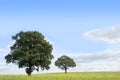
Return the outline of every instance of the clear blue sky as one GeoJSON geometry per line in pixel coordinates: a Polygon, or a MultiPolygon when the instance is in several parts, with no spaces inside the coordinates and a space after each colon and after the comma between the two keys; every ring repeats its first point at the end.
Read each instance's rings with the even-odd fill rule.
{"type": "Polygon", "coordinates": [[[55,43],[54,45],[59,48],[59,47],[63,48],[67,50],[78,52],[85,52],[104,49],[106,47],[105,43],[99,43],[87,40],[84,38],[83,33],[89,30],[103,27],[107,27],[115,25],[119,25],[120,13],[120,9],[119,11],[120,5],[119,6],[120,1],[118,0],[16,0],[1,0],[0,3],[0,28],[1,26],[0,33],[0,37],[1,35],[0,42],[0,47],[5,47],[9,44],[11,40],[11,36],[17,33],[22,30],[36,30],[41,32],[47,37],[55,43]]]}
{"type": "Polygon", "coordinates": [[[0,0],[0,48],[3,49],[7,48],[8,45],[12,44],[11,41],[12,41],[11,36],[14,35],[20,31],[36,30],[42,33],[46,38],[52,42],[56,51],[60,49],[60,50],[64,50],[68,52],[77,54],[81,53],[85,53],[100,52],[106,50],[110,44],[108,42],[100,41],[96,41],[87,39],[84,35],[84,33],[89,31],[91,30],[107,28],[118,25],[120,25],[120,0],[0,0]]]}

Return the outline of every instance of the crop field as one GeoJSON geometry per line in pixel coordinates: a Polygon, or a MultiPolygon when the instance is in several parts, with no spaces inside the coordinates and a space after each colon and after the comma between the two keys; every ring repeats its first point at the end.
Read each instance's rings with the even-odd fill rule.
{"type": "Polygon", "coordinates": [[[74,72],[70,73],[66,73],[68,74],[60,73],[56,73],[42,74],[34,74],[31,76],[30,77],[26,75],[0,75],[0,80],[120,80],[120,72],[74,72]]]}

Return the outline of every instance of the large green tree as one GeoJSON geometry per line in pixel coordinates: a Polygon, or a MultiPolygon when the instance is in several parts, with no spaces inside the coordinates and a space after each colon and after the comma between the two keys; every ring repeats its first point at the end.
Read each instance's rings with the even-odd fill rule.
{"type": "Polygon", "coordinates": [[[43,35],[39,32],[35,31],[28,31],[24,32],[22,31],[18,33],[14,36],[12,36],[12,38],[15,42],[10,48],[11,50],[9,54],[5,56],[6,62],[7,63],[12,63],[10,62],[17,64],[19,68],[25,68],[26,73],[29,75],[31,75],[31,73],[35,70],[39,71],[39,69],[44,70],[44,69],[48,70],[50,68],[49,66],[51,63],[52,57],[53,59],[52,50],[53,48],[51,44],[46,40],[45,39],[43,35]]]}
{"type": "Polygon", "coordinates": [[[60,57],[55,61],[55,65],[59,67],[57,68],[63,69],[61,70],[65,70],[65,73],[67,73],[67,69],[69,69],[69,67],[76,67],[76,64],[73,59],[65,55],[64,55],[60,57]]]}

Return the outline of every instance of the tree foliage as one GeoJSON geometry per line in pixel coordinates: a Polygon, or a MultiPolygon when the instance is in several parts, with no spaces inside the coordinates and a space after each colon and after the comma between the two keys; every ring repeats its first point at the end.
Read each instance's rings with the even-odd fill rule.
{"type": "Polygon", "coordinates": [[[11,50],[9,54],[5,56],[6,62],[7,63],[13,63],[17,64],[19,68],[26,68],[25,70],[28,75],[32,75],[30,74],[35,70],[39,71],[39,69],[44,70],[44,69],[48,70],[50,68],[49,66],[51,63],[52,58],[53,60],[53,55],[51,54],[52,52],[53,47],[52,46],[49,42],[45,40],[44,36],[40,33],[36,31],[30,31],[24,32],[22,31],[18,33],[14,36],[12,36],[12,38],[15,42],[10,48],[11,50]]]}
{"type": "Polygon", "coordinates": [[[65,73],[67,73],[67,69],[69,69],[69,67],[75,67],[76,65],[73,59],[65,55],[64,55],[60,57],[55,61],[55,65],[59,67],[57,68],[63,69],[61,70],[65,70],[65,73]]]}

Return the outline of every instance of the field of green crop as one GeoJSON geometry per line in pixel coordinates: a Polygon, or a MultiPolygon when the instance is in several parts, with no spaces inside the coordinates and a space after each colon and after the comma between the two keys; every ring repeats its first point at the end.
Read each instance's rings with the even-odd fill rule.
{"type": "Polygon", "coordinates": [[[68,73],[66,74],[62,73],[58,73],[44,74],[35,74],[29,77],[30,76],[24,75],[0,75],[0,80],[120,80],[120,72],[76,72],[72,73],[68,73]]]}

